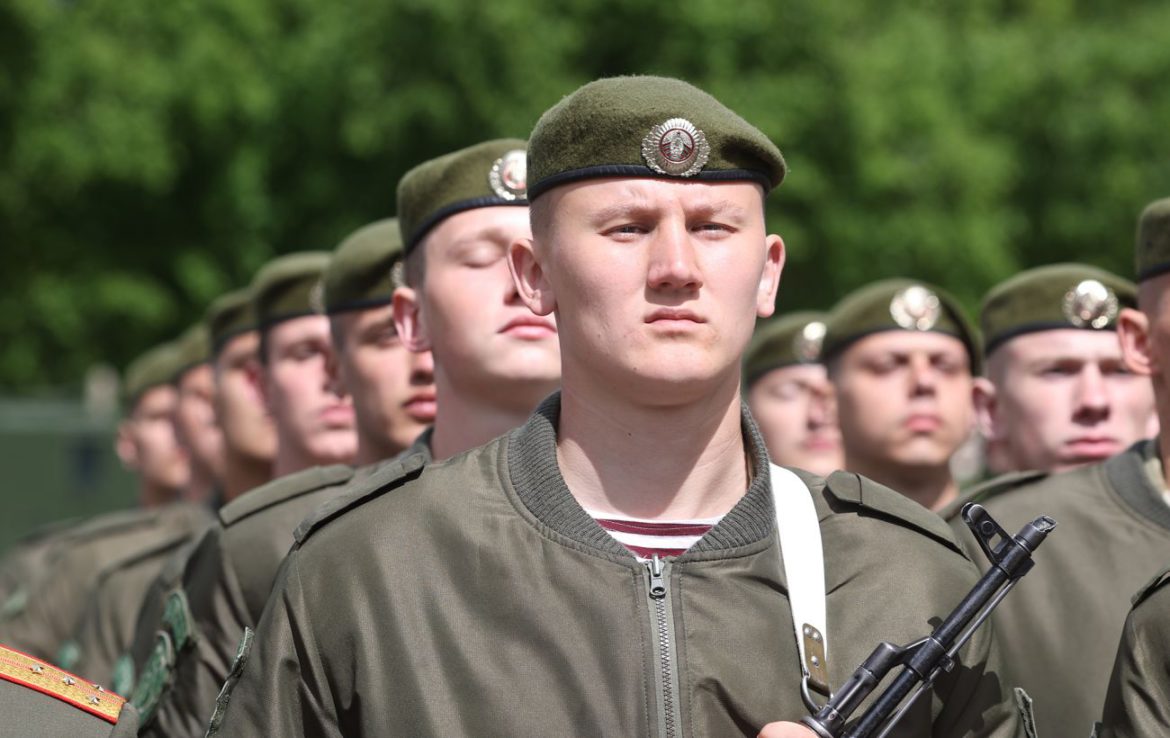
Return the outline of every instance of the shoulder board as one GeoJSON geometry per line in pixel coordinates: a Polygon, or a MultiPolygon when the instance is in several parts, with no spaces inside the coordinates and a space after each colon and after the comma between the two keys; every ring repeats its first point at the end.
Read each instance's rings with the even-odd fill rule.
{"type": "Polygon", "coordinates": [[[1133,607],[1138,605],[1165,584],[1170,581],[1170,568],[1161,572],[1148,582],[1133,596],[1132,601],[1133,607]]]}
{"type": "Polygon", "coordinates": [[[1008,472],[994,477],[975,486],[968,490],[954,503],[945,511],[952,517],[957,516],[963,504],[971,502],[982,503],[1023,486],[1038,482],[1050,476],[1051,472],[1034,470],[1008,472]],[[953,514],[950,508],[954,508],[953,514]]]}
{"type": "Polygon", "coordinates": [[[91,540],[110,535],[117,535],[136,527],[157,524],[159,517],[157,511],[138,508],[104,513],[88,520],[84,521],[62,533],[62,539],[69,541],[80,541],[91,540]]]}
{"type": "Polygon", "coordinates": [[[426,456],[419,454],[410,454],[378,468],[352,486],[351,490],[328,501],[315,511],[300,524],[293,535],[298,545],[308,539],[314,532],[351,509],[355,508],[392,490],[419,476],[427,463],[426,456]]]}
{"type": "Polygon", "coordinates": [[[226,528],[260,511],[325,487],[334,486],[347,482],[354,475],[354,469],[346,465],[332,465],[321,467],[314,467],[278,478],[248,492],[219,509],[219,517],[222,525],[226,528]]]}
{"type": "Polygon", "coordinates": [[[838,499],[877,513],[883,517],[893,519],[896,523],[915,529],[961,554],[962,550],[957,544],[949,527],[938,514],[927,509],[892,489],[854,473],[843,471],[835,471],[826,478],[826,491],[838,499]]]}
{"type": "Polygon", "coordinates": [[[104,566],[97,576],[99,585],[112,575],[120,571],[131,567],[145,561],[162,557],[170,557],[173,552],[178,549],[191,539],[191,534],[183,532],[165,531],[158,539],[131,551],[104,566]]]}
{"type": "Polygon", "coordinates": [[[0,679],[17,684],[56,698],[103,719],[112,724],[116,723],[125,700],[114,693],[105,691],[102,687],[28,655],[0,646],[0,679]]]}

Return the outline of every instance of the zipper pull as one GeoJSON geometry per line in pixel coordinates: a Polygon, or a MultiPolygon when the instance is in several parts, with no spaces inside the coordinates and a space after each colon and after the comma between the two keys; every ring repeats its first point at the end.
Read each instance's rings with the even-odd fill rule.
{"type": "Polygon", "coordinates": [[[649,593],[651,598],[658,600],[663,599],[666,593],[666,587],[663,575],[663,564],[658,554],[654,553],[650,562],[646,562],[649,575],[649,593]]]}

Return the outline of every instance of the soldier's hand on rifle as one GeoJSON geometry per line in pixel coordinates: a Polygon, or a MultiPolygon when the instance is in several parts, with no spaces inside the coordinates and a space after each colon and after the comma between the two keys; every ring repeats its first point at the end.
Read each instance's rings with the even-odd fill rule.
{"type": "Polygon", "coordinates": [[[791,722],[775,722],[764,726],[757,738],[816,738],[816,734],[808,728],[800,724],[791,722]]]}

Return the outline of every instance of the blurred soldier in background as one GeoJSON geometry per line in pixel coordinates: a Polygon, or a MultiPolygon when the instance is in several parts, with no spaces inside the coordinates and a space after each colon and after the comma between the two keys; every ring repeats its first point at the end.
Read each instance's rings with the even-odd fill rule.
{"type": "Polygon", "coordinates": [[[180,367],[173,380],[177,393],[174,422],[178,442],[186,452],[190,466],[190,478],[182,493],[185,500],[217,507],[224,470],[223,435],[215,419],[215,391],[214,372],[211,365],[210,337],[206,324],[201,321],[187,330],[176,342],[180,367]]]}
{"type": "MultiPolygon", "coordinates": [[[[1169,441],[1163,430],[1156,439],[1139,442],[1105,461],[1050,475],[1040,472],[1007,475],[976,488],[968,498],[985,506],[1006,530],[1013,530],[1042,514],[1055,518],[1061,528],[1035,556],[1037,577],[1015,590],[992,614],[997,634],[1004,645],[1009,678],[1034,698],[1038,733],[1042,736],[1087,736],[1100,712],[1131,596],[1170,561],[1170,513],[1163,461],[1169,441]]],[[[1170,202],[1170,198],[1150,204],[1139,218],[1135,250],[1139,310],[1121,308],[1116,327],[1128,369],[1150,381],[1162,430],[1170,427],[1170,302],[1165,299],[1170,292],[1170,202]]],[[[961,520],[951,524],[973,556],[979,547],[961,520]]],[[[1111,301],[1082,303],[1086,315],[1108,314],[1111,301]]],[[[984,556],[975,556],[981,567],[987,566],[984,556]]]]}
{"type": "Polygon", "coordinates": [[[0,627],[0,642],[41,658],[52,659],[67,669],[80,657],[73,640],[90,600],[110,572],[156,548],[171,546],[203,530],[210,515],[205,506],[178,502],[180,490],[189,478],[188,460],[176,442],[173,420],[176,392],[170,381],[180,367],[181,356],[170,344],[149,351],[129,366],[125,387],[126,417],[119,428],[116,444],[118,454],[139,476],[139,509],[105,514],[70,529],[57,539],[42,571],[28,585],[28,596],[18,612],[10,612],[0,627]]]}
{"type": "Polygon", "coordinates": [[[320,464],[347,463],[353,459],[357,448],[352,404],[329,374],[333,351],[328,318],[316,311],[321,298],[321,278],[330,259],[328,252],[302,252],[278,257],[260,269],[252,282],[252,296],[260,333],[259,355],[261,388],[276,430],[277,446],[273,464],[273,477],[277,478],[320,464]]]}
{"type": "Polygon", "coordinates": [[[954,298],[934,286],[897,278],[869,285],[844,297],[830,313],[822,354],[836,393],[846,468],[893,488],[931,510],[940,510],[958,497],[958,485],[951,472],[950,460],[973,430],[972,386],[981,358],[977,333],[954,298]]]}
{"type": "Polygon", "coordinates": [[[777,464],[805,469],[823,476],[844,466],[840,431],[837,424],[835,402],[824,364],[819,359],[825,330],[824,313],[800,312],[787,315],[759,324],[744,359],[744,383],[749,407],[760,428],[771,458],[777,464]]]}
{"type": "Polygon", "coordinates": [[[251,298],[251,290],[246,288],[225,294],[210,304],[205,319],[211,338],[215,417],[223,438],[224,465],[222,495],[225,503],[272,479],[272,464],[276,449],[276,434],[258,385],[259,363],[258,353],[259,333],[251,298]]]}
{"type": "Polygon", "coordinates": [[[1137,289],[1133,283],[1094,267],[1078,264],[1057,264],[1024,271],[992,289],[983,302],[981,318],[985,348],[986,376],[975,380],[975,403],[979,426],[986,442],[987,465],[992,473],[1030,470],[1059,471],[1106,459],[1140,440],[1156,435],[1157,427],[1152,387],[1147,378],[1134,374],[1125,365],[1115,330],[1120,309],[1136,307],[1137,289]]]}

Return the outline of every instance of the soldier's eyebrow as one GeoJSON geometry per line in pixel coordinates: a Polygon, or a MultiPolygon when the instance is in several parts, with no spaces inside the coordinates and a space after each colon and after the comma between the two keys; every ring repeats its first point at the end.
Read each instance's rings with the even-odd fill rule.
{"type": "Polygon", "coordinates": [[[593,227],[599,227],[617,220],[643,220],[656,214],[659,209],[646,203],[632,202],[627,201],[608,206],[594,212],[588,217],[593,227]]]}

